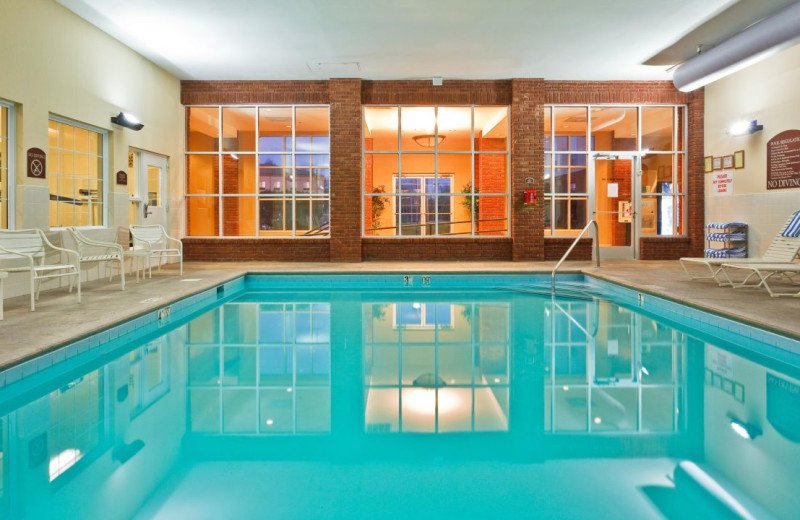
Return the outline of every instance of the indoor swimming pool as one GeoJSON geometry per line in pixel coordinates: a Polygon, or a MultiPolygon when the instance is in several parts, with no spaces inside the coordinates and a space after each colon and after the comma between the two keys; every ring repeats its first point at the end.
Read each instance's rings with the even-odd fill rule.
{"type": "Polygon", "coordinates": [[[556,296],[549,293],[549,277],[518,274],[438,275],[247,275],[5,371],[0,379],[0,518],[26,519],[419,518],[796,518],[800,503],[800,342],[581,274],[560,276],[556,296]]]}

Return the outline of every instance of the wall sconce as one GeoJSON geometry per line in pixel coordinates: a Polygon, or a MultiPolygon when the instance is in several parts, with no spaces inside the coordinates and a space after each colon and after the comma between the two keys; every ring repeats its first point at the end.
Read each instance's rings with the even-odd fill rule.
{"type": "Polygon", "coordinates": [[[145,447],[145,443],[140,438],[129,443],[116,446],[112,451],[112,459],[121,463],[124,464],[145,447]]]}
{"type": "Polygon", "coordinates": [[[763,125],[759,125],[755,119],[751,121],[740,121],[735,123],[730,126],[727,132],[729,136],[737,136],[750,135],[763,130],[763,125]]]}
{"type": "Polygon", "coordinates": [[[730,425],[734,432],[743,438],[748,440],[752,440],[763,433],[761,429],[755,425],[747,423],[733,416],[729,416],[730,425]]]}
{"type": "Polygon", "coordinates": [[[111,116],[111,122],[120,126],[131,129],[135,131],[138,131],[142,129],[144,125],[134,116],[128,113],[121,112],[116,116],[111,116]]]}

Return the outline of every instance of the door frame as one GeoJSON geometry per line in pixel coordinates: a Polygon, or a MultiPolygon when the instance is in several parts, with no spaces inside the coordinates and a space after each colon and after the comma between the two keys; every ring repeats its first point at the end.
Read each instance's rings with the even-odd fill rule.
{"type": "Polygon", "coordinates": [[[617,246],[607,247],[599,246],[601,257],[608,259],[639,259],[639,239],[641,235],[641,221],[640,214],[641,198],[642,152],[610,152],[590,151],[589,155],[588,174],[588,202],[589,206],[588,211],[592,219],[596,220],[596,160],[631,160],[631,203],[632,207],[631,246],[617,246]]]}
{"type": "Polygon", "coordinates": [[[147,200],[147,165],[156,165],[161,166],[162,171],[159,188],[160,190],[161,206],[164,211],[164,224],[166,228],[169,219],[169,202],[168,191],[169,157],[161,154],[131,147],[129,153],[137,155],[136,167],[136,171],[131,171],[130,175],[135,177],[135,185],[137,193],[129,196],[130,203],[137,205],[137,221],[128,223],[134,225],[139,225],[144,223],[144,204],[147,200]]]}

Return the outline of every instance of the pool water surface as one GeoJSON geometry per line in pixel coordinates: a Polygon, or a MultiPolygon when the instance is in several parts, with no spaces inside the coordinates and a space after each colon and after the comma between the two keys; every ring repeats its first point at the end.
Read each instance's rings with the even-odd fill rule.
{"type": "Polygon", "coordinates": [[[562,278],[555,298],[546,290],[547,280],[526,275],[385,275],[249,276],[244,282],[200,295],[183,311],[177,304],[105,337],[108,341],[56,362],[0,389],[0,517],[17,519],[70,518],[560,518],[795,518],[800,505],[800,355],[796,341],[732,323],[696,310],[580,276],[562,278]]]}

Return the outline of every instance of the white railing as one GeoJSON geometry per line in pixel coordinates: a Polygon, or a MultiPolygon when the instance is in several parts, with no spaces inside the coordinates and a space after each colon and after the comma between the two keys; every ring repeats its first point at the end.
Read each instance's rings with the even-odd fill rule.
{"type": "Polygon", "coordinates": [[[580,240],[593,224],[595,231],[594,241],[595,251],[596,267],[600,268],[599,239],[599,229],[596,221],[591,219],[579,234],[574,240],[571,245],[553,269],[551,273],[551,292],[555,294],[555,279],[557,271],[575,247],[580,240]]]}

